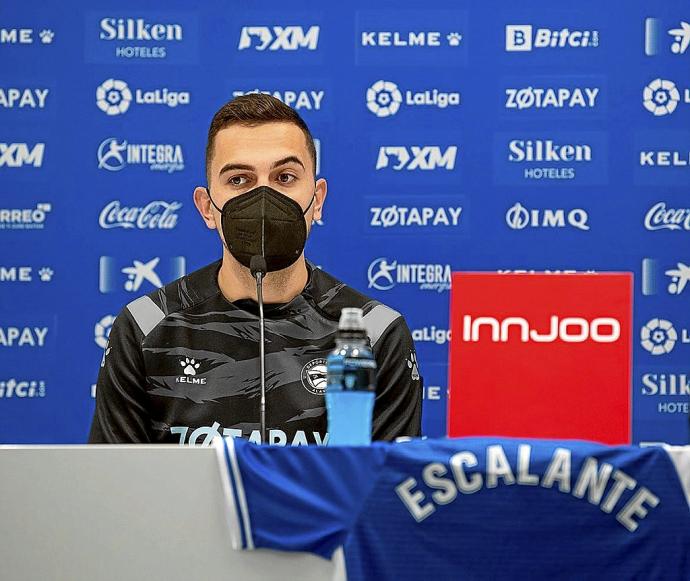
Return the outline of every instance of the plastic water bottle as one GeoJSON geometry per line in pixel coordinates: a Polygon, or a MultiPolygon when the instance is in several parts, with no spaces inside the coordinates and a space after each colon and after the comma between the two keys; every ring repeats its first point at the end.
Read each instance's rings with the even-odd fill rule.
{"type": "Polygon", "coordinates": [[[336,348],[327,358],[327,378],[326,401],[328,423],[329,445],[367,445],[371,444],[372,421],[376,384],[376,361],[367,340],[367,334],[363,324],[363,314],[360,308],[344,308],[341,313],[338,332],[336,336],[336,348]]]}

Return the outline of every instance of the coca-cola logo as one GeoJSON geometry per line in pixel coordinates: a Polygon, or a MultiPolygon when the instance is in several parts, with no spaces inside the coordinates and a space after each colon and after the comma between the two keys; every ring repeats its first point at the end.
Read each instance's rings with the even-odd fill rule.
{"type": "Polygon", "coordinates": [[[178,202],[153,201],[144,206],[122,206],[120,201],[116,200],[107,204],[100,213],[99,224],[103,229],[123,228],[128,229],[172,229],[176,227],[178,219],[177,211],[183,206],[178,202]]]}
{"type": "Polygon", "coordinates": [[[659,202],[650,208],[645,217],[644,224],[646,229],[653,231],[666,229],[671,230],[683,230],[690,231],[690,208],[680,208],[676,209],[667,207],[665,202],[659,202]]]}

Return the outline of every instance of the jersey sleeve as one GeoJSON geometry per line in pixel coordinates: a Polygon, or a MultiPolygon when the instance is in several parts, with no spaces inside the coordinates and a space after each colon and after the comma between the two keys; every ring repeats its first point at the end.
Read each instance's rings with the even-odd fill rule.
{"type": "Polygon", "coordinates": [[[403,317],[399,316],[387,329],[373,348],[378,366],[376,398],[374,412],[372,433],[375,440],[393,440],[398,437],[405,436],[416,437],[421,435],[421,418],[423,379],[420,373],[413,341],[408,327],[403,317]]]}
{"type": "Polygon", "coordinates": [[[104,443],[146,443],[151,441],[149,428],[150,420],[146,405],[146,394],[144,388],[146,382],[141,345],[143,335],[126,307],[114,320],[99,372],[96,393],[96,406],[88,440],[89,444],[104,443]]]}
{"type": "Polygon", "coordinates": [[[364,447],[317,447],[313,446],[289,447],[262,446],[240,439],[216,437],[213,442],[218,459],[234,549],[268,548],[277,550],[310,552],[330,560],[336,549],[342,545],[357,520],[364,502],[375,487],[377,478],[385,462],[386,450],[381,444],[364,447]]]}

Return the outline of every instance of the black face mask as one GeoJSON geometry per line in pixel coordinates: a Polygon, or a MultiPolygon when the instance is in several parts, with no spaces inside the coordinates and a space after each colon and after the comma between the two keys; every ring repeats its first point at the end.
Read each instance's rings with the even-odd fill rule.
{"type": "Polygon", "coordinates": [[[304,217],[315,199],[315,192],[306,210],[302,211],[301,206],[289,197],[267,186],[260,186],[227,201],[221,210],[214,202],[208,188],[206,189],[212,204],[221,214],[221,223],[223,234],[228,250],[238,262],[249,269],[252,256],[258,255],[265,258],[268,272],[281,270],[293,264],[300,256],[306,243],[307,231],[304,217]]]}

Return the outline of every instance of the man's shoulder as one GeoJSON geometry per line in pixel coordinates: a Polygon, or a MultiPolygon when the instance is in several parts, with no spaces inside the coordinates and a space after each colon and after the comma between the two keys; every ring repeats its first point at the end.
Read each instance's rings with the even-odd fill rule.
{"type": "Polygon", "coordinates": [[[133,300],[124,307],[123,312],[127,311],[145,337],[162,321],[167,317],[175,313],[189,309],[218,294],[217,275],[222,261],[216,261],[165,285],[159,289],[133,300]]]}
{"type": "Polygon", "coordinates": [[[404,323],[404,319],[401,313],[385,304],[362,293],[321,269],[313,267],[310,285],[310,291],[315,305],[322,314],[328,318],[337,321],[343,308],[353,307],[362,309],[364,316],[363,320],[373,347],[390,327],[396,323],[404,323]]]}

